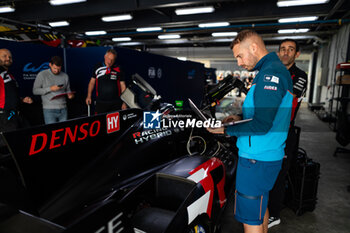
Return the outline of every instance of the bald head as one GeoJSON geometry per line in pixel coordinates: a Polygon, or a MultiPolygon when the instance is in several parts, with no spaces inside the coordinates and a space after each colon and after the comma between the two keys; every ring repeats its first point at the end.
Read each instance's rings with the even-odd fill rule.
{"type": "Polygon", "coordinates": [[[252,70],[261,58],[265,56],[268,52],[262,39],[255,31],[249,30],[242,30],[233,41],[231,45],[231,49],[233,50],[234,57],[238,58],[237,59],[238,65],[248,70],[252,70]]]}
{"type": "Polygon", "coordinates": [[[11,66],[13,61],[12,60],[12,56],[11,52],[7,49],[3,49],[5,48],[1,49],[0,50],[0,65],[2,66],[7,70],[8,70],[10,66],[11,66]]]}

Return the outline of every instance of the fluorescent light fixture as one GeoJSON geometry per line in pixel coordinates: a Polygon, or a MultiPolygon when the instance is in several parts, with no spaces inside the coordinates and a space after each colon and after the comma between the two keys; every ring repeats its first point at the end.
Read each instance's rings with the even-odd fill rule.
{"type": "Polygon", "coordinates": [[[126,43],[122,43],[116,44],[119,46],[131,46],[142,45],[142,43],[140,42],[124,42],[126,43]]]}
{"type": "Polygon", "coordinates": [[[11,38],[4,37],[0,37],[1,40],[14,41],[19,41],[11,38]]]}
{"type": "Polygon", "coordinates": [[[285,7],[296,6],[307,5],[324,4],[330,1],[328,0],[287,0],[285,1],[278,1],[277,4],[278,7],[285,7]]]}
{"type": "Polygon", "coordinates": [[[51,29],[51,27],[47,25],[39,24],[37,24],[37,27],[48,29],[51,29]]]}
{"type": "Polygon", "coordinates": [[[173,34],[169,35],[160,35],[159,34],[158,39],[179,39],[180,37],[181,36],[176,34],[173,34]]]}
{"type": "Polygon", "coordinates": [[[69,26],[69,23],[66,21],[57,21],[55,22],[49,22],[48,24],[52,27],[58,27],[65,26],[69,26]]]}
{"type": "Polygon", "coordinates": [[[216,32],[211,34],[213,35],[211,36],[216,37],[232,37],[237,36],[238,33],[236,32],[216,32]]]}
{"type": "Polygon", "coordinates": [[[214,39],[211,41],[216,42],[232,42],[233,39],[231,38],[221,38],[219,39],[214,39]]]}
{"type": "Polygon", "coordinates": [[[264,39],[273,40],[277,40],[292,39],[298,40],[307,39],[313,39],[317,38],[316,36],[308,35],[305,35],[301,36],[285,36],[269,37],[264,37],[264,39]]]}
{"type": "Polygon", "coordinates": [[[213,23],[209,23],[199,24],[198,26],[201,28],[216,27],[222,27],[229,26],[229,23],[227,22],[217,22],[213,23]]]}
{"type": "Polygon", "coordinates": [[[278,30],[279,35],[280,34],[293,33],[304,33],[309,31],[311,29],[306,28],[303,28],[299,29],[286,29],[278,30]]]}
{"type": "Polygon", "coordinates": [[[1,6],[0,9],[0,13],[8,13],[16,11],[14,10],[16,9],[11,6],[7,5],[5,6],[1,6]]]}
{"type": "Polygon", "coordinates": [[[278,20],[279,23],[283,23],[296,22],[314,21],[318,19],[320,17],[314,16],[310,16],[306,17],[302,17],[286,18],[282,18],[278,20]]]}
{"type": "Polygon", "coordinates": [[[94,35],[105,35],[106,33],[106,31],[89,31],[85,32],[85,35],[91,36],[94,35]]]}
{"type": "Polygon", "coordinates": [[[178,60],[187,61],[187,57],[177,57],[178,60]]]}
{"type": "Polygon", "coordinates": [[[112,38],[112,41],[117,42],[127,41],[131,41],[131,38],[129,37],[115,37],[117,38],[112,38]]]}
{"type": "Polygon", "coordinates": [[[85,2],[88,0],[51,0],[48,2],[52,5],[60,5],[71,4],[83,2],[85,2]]]}
{"type": "Polygon", "coordinates": [[[200,7],[188,8],[176,9],[175,11],[176,15],[185,15],[196,14],[207,13],[211,13],[215,11],[214,7],[210,6],[206,7],[200,7]]]}
{"type": "Polygon", "coordinates": [[[101,21],[107,22],[120,21],[131,20],[133,17],[132,18],[131,14],[125,14],[123,15],[107,16],[100,18],[103,20],[101,21]]]}
{"type": "Polygon", "coordinates": [[[172,39],[168,40],[161,40],[160,43],[165,44],[180,44],[187,43],[188,41],[188,39],[172,39]]]}
{"type": "Polygon", "coordinates": [[[146,27],[144,28],[137,28],[136,31],[141,32],[145,32],[156,31],[160,31],[163,29],[160,27],[146,27]]]}

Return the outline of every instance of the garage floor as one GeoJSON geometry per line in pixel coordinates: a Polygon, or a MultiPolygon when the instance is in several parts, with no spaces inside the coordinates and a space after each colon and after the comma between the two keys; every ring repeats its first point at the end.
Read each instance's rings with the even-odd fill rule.
{"type": "MultiPolygon", "coordinates": [[[[335,133],[330,130],[327,123],[320,121],[314,113],[308,110],[305,103],[298,112],[296,124],[302,128],[300,143],[300,147],[304,148],[310,157],[321,164],[321,172],[318,190],[318,201],[316,208],[313,212],[307,212],[301,216],[296,216],[293,211],[286,207],[281,211],[281,224],[268,229],[270,233],[275,233],[279,232],[286,233],[350,233],[350,192],[347,191],[347,186],[350,185],[350,154],[340,154],[336,157],[332,157],[336,147],[340,146],[335,139],[335,133]]],[[[231,197],[222,220],[222,233],[236,233],[243,232],[243,226],[233,218],[233,201],[231,197]]],[[[349,144],[346,148],[350,149],[349,144]]]]}

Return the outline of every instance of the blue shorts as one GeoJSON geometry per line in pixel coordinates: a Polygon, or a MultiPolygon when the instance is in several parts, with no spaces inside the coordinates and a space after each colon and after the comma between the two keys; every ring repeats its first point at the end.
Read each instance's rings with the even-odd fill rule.
{"type": "Polygon", "coordinates": [[[236,219],[240,222],[250,225],[262,225],[268,202],[269,192],[272,189],[281,168],[282,160],[268,162],[264,161],[260,161],[239,157],[237,168],[236,183],[235,197],[234,214],[236,219]]]}

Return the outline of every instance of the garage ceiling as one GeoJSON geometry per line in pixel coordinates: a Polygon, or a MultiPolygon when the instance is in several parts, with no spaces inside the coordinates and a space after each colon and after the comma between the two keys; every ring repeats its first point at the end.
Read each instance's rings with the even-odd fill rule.
{"type": "Polygon", "coordinates": [[[0,37],[22,41],[36,41],[43,40],[47,41],[59,39],[65,43],[69,40],[83,40],[94,45],[112,45],[129,46],[143,49],[167,47],[189,47],[228,46],[232,40],[232,37],[212,37],[213,32],[239,31],[243,29],[253,28],[264,37],[268,44],[277,44],[282,37],[296,36],[304,48],[326,40],[339,29],[341,25],[348,22],[350,18],[350,0],[332,0],[324,4],[288,7],[278,7],[275,0],[219,0],[203,0],[199,1],[179,0],[89,0],[85,2],[66,5],[53,6],[46,0],[2,0],[0,5],[10,5],[16,8],[14,12],[0,14],[0,37]],[[179,8],[200,7],[203,6],[213,6],[215,11],[211,13],[188,15],[176,15],[175,10],[179,8]],[[318,16],[317,21],[282,23],[277,22],[279,18],[299,17],[304,16],[318,16]],[[120,15],[121,14],[132,14],[132,20],[113,22],[105,22],[100,19],[104,16],[120,15]],[[199,23],[228,22],[228,26],[222,27],[200,28],[199,23]],[[279,34],[277,30],[309,28],[309,32],[299,33],[279,34]],[[182,38],[173,40],[159,40],[158,35],[177,34],[182,38]],[[161,27],[162,31],[148,32],[139,32],[135,29],[143,27],[161,27]],[[50,27],[48,23],[63,20],[69,22],[69,26],[57,27],[50,27]],[[105,31],[106,35],[88,36],[84,32],[97,30],[105,31]],[[121,37],[130,37],[130,42],[115,42],[111,39],[121,37]]]}

